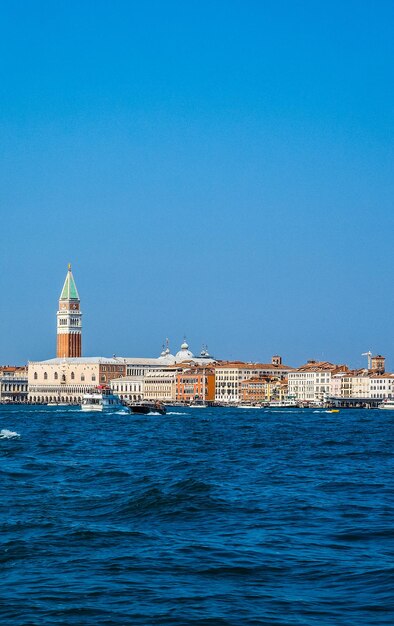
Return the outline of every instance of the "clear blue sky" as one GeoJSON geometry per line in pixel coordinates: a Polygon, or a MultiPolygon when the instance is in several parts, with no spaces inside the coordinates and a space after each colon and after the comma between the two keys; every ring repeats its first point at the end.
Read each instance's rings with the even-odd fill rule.
{"type": "Polygon", "coordinates": [[[0,9],[0,175],[1,179],[0,284],[0,364],[54,357],[57,302],[69,261],[72,265],[84,312],[84,354],[154,356],[167,335],[176,351],[185,333],[194,352],[205,342],[216,356],[266,361],[274,353],[282,354],[287,363],[297,365],[309,358],[322,358],[359,367],[367,361],[359,355],[368,349],[386,354],[394,368],[393,247],[394,3],[388,0],[268,1],[40,1],[2,1],[0,9]]]}

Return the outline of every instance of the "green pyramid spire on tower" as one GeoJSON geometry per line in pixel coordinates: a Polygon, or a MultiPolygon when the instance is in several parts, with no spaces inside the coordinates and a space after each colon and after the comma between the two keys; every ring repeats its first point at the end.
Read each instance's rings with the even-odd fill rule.
{"type": "Polygon", "coordinates": [[[63,288],[60,296],[60,300],[79,300],[79,295],[76,287],[74,278],[71,269],[71,264],[68,265],[68,270],[63,288]]]}

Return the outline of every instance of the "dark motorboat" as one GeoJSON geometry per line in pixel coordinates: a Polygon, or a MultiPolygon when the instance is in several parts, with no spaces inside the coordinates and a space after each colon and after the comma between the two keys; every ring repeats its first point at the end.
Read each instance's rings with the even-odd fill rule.
{"type": "Polygon", "coordinates": [[[157,401],[153,403],[146,403],[135,405],[131,405],[129,406],[131,413],[137,414],[141,414],[158,413],[162,415],[166,414],[166,408],[162,403],[157,401]]]}

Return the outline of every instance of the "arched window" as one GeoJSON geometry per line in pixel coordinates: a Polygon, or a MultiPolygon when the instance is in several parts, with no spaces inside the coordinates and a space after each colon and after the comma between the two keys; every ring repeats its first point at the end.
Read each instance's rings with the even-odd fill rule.
{"type": "Polygon", "coordinates": [[[57,380],[58,378],[58,374],[56,371],[54,374],[54,379],[57,380]]]}
{"type": "Polygon", "coordinates": [[[47,380],[48,378],[48,376],[46,372],[44,372],[44,380],[47,380]]]}
{"type": "Polygon", "coordinates": [[[101,376],[101,381],[104,382],[106,381],[106,376],[104,375],[101,376]]]}
{"type": "Polygon", "coordinates": [[[85,376],[83,373],[81,376],[81,382],[84,382],[85,380],[85,376]]]}
{"type": "Polygon", "coordinates": [[[92,374],[92,382],[96,381],[96,378],[95,374],[92,374]]]}
{"type": "Polygon", "coordinates": [[[74,380],[75,377],[74,372],[71,372],[71,380],[74,380]]]}
{"type": "Polygon", "coordinates": [[[34,374],[34,380],[37,380],[38,379],[38,375],[36,371],[34,374]]]}
{"type": "Polygon", "coordinates": [[[65,374],[62,374],[62,382],[66,382],[66,378],[65,374]]]}

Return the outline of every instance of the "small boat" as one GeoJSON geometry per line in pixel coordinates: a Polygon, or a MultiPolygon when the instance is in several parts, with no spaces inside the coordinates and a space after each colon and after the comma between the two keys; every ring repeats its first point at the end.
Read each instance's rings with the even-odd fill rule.
{"type": "Polygon", "coordinates": [[[338,413],[341,411],[338,409],[332,409],[328,411],[331,413],[338,413]]]}
{"type": "Polygon", "coordinates": [[[161,402],[157,401],[152,403],[143,403],[136,405],[129,405],[128,407],[133,414],[141,414],[158,413],[162,415],[166,414],[166,408],[161,402]]]}
{"type": "Polygon", "coordinates": [[[99,386],[90,392],[84,394],[80,407],[82,411],[89,412],[101,412],[112,413],[121,410],[127,410],[125,406],[122,403],[118,396],[112,393],[111,389],[105,386],[99,386]]]}
{"type": "Polygon", "coordinates": [[[203,409],[208,407],[208,406],[205,402],[200,400],[196,400],[189,405],[189,408],[199,408],[203,409]]]}
{"type": "Polygon", "coordinates": [[[394,411],[394,399],[387,399],[378,405],[378,407],[379,409],[392,410],[394,411]]]}

